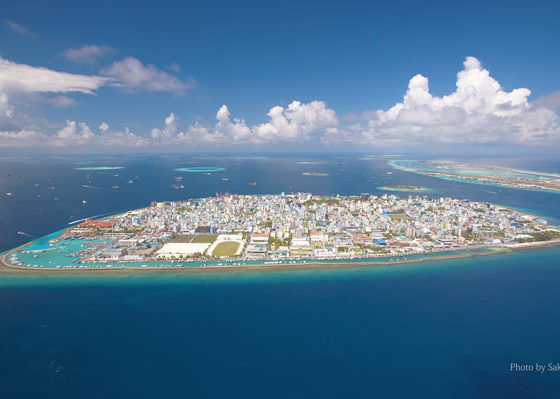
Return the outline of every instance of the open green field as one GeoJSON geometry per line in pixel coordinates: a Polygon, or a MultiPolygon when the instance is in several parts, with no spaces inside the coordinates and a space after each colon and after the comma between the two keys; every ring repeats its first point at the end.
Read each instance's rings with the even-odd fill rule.
{"type": "Polygon", "coordinates": [[[214,250],[212,255],[216,257],[225,256],[234,256],[236,253],[238,249],[240,244],[237,242],[228,241],[224,241],[217,244],[214,250]]]}
{"type": "Polygon", "coordinates": [[[201,235],[197,235],[192,242],[195,243],[212,243],[216,240],[217,236],[216,234],[199,234],[201,235]]]}
{"type": "Polygon", "coordinates": [[[403,213],[390,213],[389,215],[392,220],[405,219],[410,219],[408,218],[410,217],[403,213]]]}
{"type": "Polygon", "coordinates": [[[172,243],[190,243],[194,235],[191,235],[179,234],[177,235],[168,242],[172,243]]]}

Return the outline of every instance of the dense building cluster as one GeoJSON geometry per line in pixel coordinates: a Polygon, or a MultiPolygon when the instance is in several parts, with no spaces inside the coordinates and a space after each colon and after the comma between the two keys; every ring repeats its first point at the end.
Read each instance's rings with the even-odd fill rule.
{"type": "Polygon", "coordinates": [[[285,194],[276,195],[228,195],[174,202],[156,202],[149,207],[132,211],[95,223],[87,221],[68,231],[66,235],[100,239],[99,247],[81,254],[86,261],[178,259],[184,260],[225,258],[232,259],[332,258],[412,254],[479,246],[497,245],[558,237],[558,230],[547,225],[545,220],[492,204],[447,198],[412,197],[402,198],[393,195],[373,196],[366,194],[359,196],[317,196],[307,193],[285,194]]]}

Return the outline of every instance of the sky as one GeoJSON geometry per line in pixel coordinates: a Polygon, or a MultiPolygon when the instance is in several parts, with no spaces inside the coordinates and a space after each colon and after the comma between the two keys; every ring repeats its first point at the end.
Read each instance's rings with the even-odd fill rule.
{"type": "Polygon", "coordinates": [[[295,151],[389,151],[458,153],[465,152],[556,152],[560,147],[560,53],[557,46],[560,38],[560,3],[556,1],[416,2],[336,1],[184,1],[180,2],[98,1],[87,6],[74,1],[21,1],[4,3],[0,12],[0,152],[40,152],[295,151]]]}

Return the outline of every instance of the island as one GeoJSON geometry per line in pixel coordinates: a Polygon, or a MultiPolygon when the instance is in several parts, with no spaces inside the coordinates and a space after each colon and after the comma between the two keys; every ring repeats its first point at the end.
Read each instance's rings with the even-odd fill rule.
{"type": "Polygon", "coordinates": [[[86,171],[98,171],[113,170],[117,170],[125,168],[121,166],[89,166],[87,167],[78,167],[74,168],[75,170],[86,171]]]}
{"type": "Polygon", "coordinates": [[[32,270],[98,270],[171,268],[194,269],[210,269],[218,267],[242,268],[250,266],[314,264],[319,265],[363,264],[418,261],[452,253],[452,257],[481,254],[486,250],[509,250],[522,247],[559,243],[560,229],[550,225],[542,218],[490,203],[444,198],[411,197],[403,198],[393,195],[376,196],[364,193],[359,196],[320,196],[307,193],[282,194],[276,195],[225,195],[171,202],[153,202],[149,206],[98,219],[84,219],[62,230],[38,239],[3,254],[2,263],[4,267],[32,270]]]}
{"type": "Polygon", "coordinates": [[[469,183],[489,185],[499,187],[556,193],[560,193],[560,174],[544,172],[538,172],[494,166],[477,165],[452,161],[445,161],[437,160],[433,161],[421,160],[392,160],[387,163],[393,168],[419,174],[447,180],[451,180],[469,183]]]}
{"type": "Polygon", "coordinates": [[[225,168],[221,167],[202,166],[200,167],[194,167],[180,168],[176,168],[173,170],[179,172],[200,173],[204,173],[202,174],[213,172],[218,172],[226,170],[225,168]]]}
{"type": "Polygon", "coordinates": [[[391,186],[387,186],[377,187],[378,190],[389,191],[395,191],[414,192],[431,192],[432,190],[424,187],[411,185],[393,185],[391,186]]]}
{"type": "Polygon", "coordinates": [[[302,172],[302,175],[309,176],[328,176],[328,173],[318,172],[302,172]]]}

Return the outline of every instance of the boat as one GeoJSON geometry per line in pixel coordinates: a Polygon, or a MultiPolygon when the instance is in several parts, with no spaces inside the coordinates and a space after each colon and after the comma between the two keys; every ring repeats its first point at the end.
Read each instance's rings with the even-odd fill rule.
{"type": "Polygon", "coordinates": [[[249,182],[248,185],[251,186],[256,186],[259,185],[255,182],[249,182]]]}
{"type": "Polygon", "coordinates": [[[32,185],[34,186],[33,187],[37,188],[38,186],[39,188],[40,184],[36,183],[32,185]]]}
{"type": "Polygon", "coordinates": [[[131,179],[127,181],[128,184],[132,184],[133,182],[133,180],[131,179]]]}
{"type": "Polygon", "coordinates": [[[180,184],[174,184],[173,183],[172,188],[176,190],[184,189],[184,185],[180,184]]]}
{"type": "Polygon", "coordinates": [[[48,190],[55,190],[55,186],[50,186],[49,185],[48,190]]]}
{"type": "Polygon", "coordinates": [[[88,203],[88,201],[86,200],[82,200],[82,204],[84,204],[84,205],[88,203]]]}
{"type": "Polygon", "coordinates": [[[54,200],[57,201],[58,199],[58,197],[54,197],[54,200]]]}
{"type": "Polygon", "coordinates": [[[220,180],[224,181],[228,181],[230,179],[228,178],[223,178],[220,180]]]}
{"type": "Polygon", "coordinates": [[[175,180],[177,181],[181,181],[183,177],[181,176],[175,176],[175,180]]]}
{"type": "Polygon", "coordinates": [[[211,175],[211,173],[210,172],[207,172],[203,173],[203,175],[211,175]]]}
{"type": "Polygon", "coordinates": [[[119,176],[118,172],[117,174],[113,174],[114,177],[118,177],[119,176]]]}
{"type": "Polygon", "coordinates": [[[12,194],[13,193],[9,192],[4,193],[7,195],[5,196],[12,196],[12,194]]]}
{"type": "Polygon", "coordinates": [[[117,190],[120,188],[118,185],[114,185],[113,184],[112,189],[117,190]]]}
{"type": "Polygon", "coordinates": [[[387,173],[387,175],[391,175],[394,173],[390,171],[389,171],[385,173],[387,173]]]}

